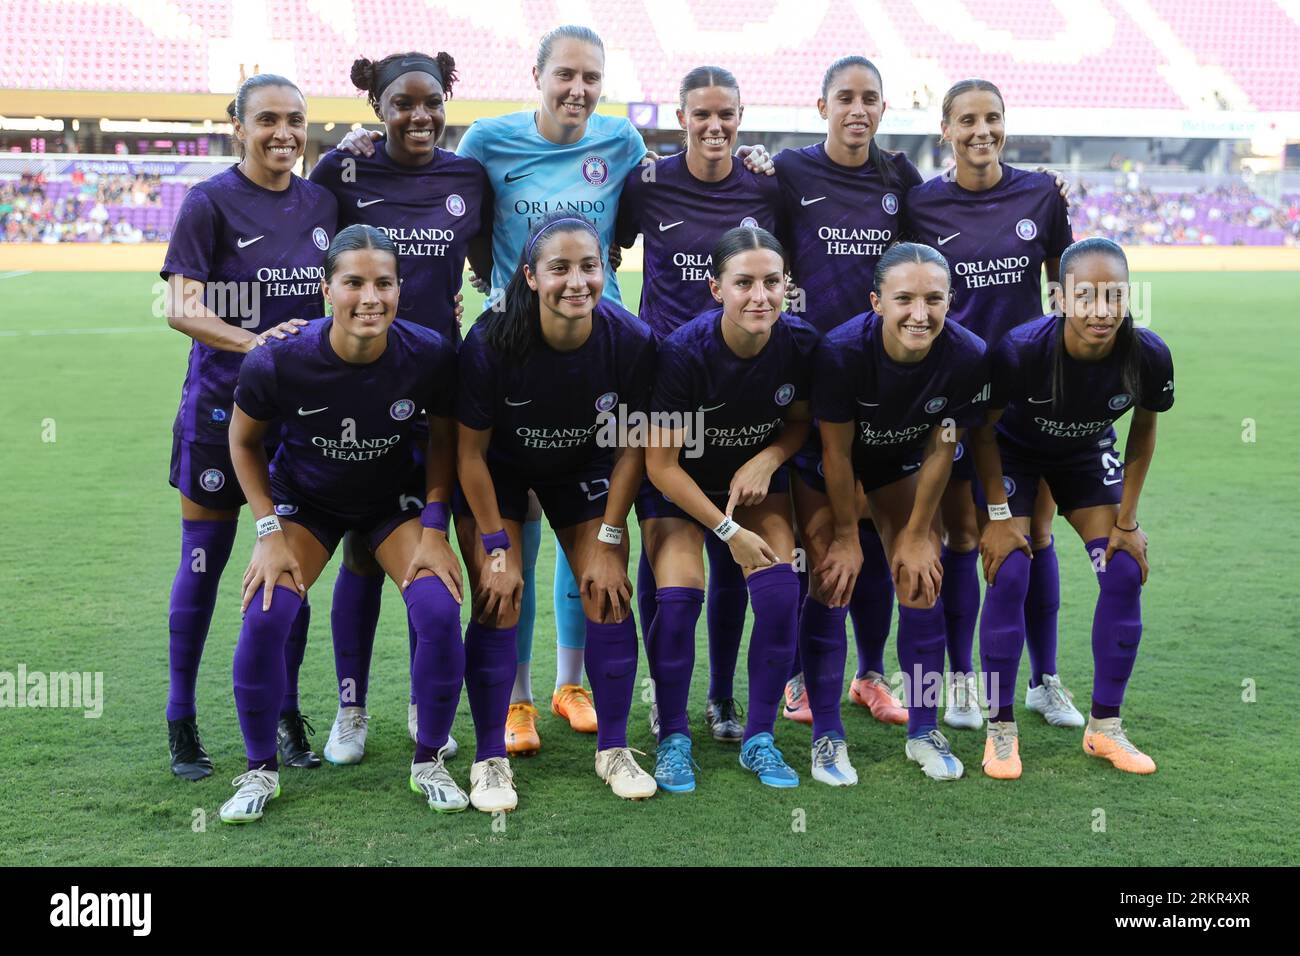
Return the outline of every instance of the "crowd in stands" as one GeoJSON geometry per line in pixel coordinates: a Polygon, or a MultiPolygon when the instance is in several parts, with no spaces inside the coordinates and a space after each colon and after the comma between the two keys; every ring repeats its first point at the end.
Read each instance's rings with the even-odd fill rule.
{"type": "Polygon", "coordinates": [[[76,169],[70,176],[52,183],[42,174],[25,174],[16,180],[0,180],[0,241],[19,242],[125,242],[130,243],[166,241],[170,231],[170,218],[162,221],[164,183],[158,175],[101,175],[76,169]],[[148,215],[143,227],[128,210],[157,210],[156,214],[148,215]]]}

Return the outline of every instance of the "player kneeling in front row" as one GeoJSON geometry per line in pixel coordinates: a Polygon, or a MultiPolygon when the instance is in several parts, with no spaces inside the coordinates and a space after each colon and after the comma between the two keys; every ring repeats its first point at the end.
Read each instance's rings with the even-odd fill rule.
{"type": "Polygon", "coordinates": [[[517,799],[506,749],[505,727],[516,670],[516,635],[523,587],[521,538],[530,489],[535,493],[579,583],[586,624],[585,666],[592,688],[597,719],[596,773],[622,798],[640,800],[656,793],[655,779],[638,766],[627,743],[626,728],[634,689],[638,647],[627,568],[626,520],[643,473],[643,450],[608,440],[603,415],[644,410],[654,373],[654,339],[648,328],[623,308],[602,300],[605,277],[601,247],[594,224],[577,214],[559,213],[543,218],[532,230],[504,296],[504,310],[486,312],[467,336],[460,353],[457,528],[473,589],[475,614],[466,631],[467,691],[476,726],[477,752],[471,775],[473,804],[481,809],[513,808],[517,799]]]}
{"type": "Polygon", "coordinates": [[[1090,716],[1083,740],[1084,753],[1109,760],[1120,770],[1142,774],[1155,772],[1155,762],[1127,739],[1118,717],[1142,633],[1140,595],[1147,578],[1146,537],[1136,521],[1138,501],[1155,449],[1157,414],[1173,407],[1173,364],[1166,344],[1150,330],[1136,328],[1128,311],[1129,275],[1124,251],[1109,239],[1091,238],[1068,246],[1061,259],[1060,314],[1048,315],[1008,332],[993,353],[989,423],[972,431],[972,443],[990,517],[980,542],[988,585],[980,627],[982,666],[990,680],[997,675],[998,700],[991,702],[983,770],[993,778],[1016,779],[1022,770],[1012,702],[1026,630],[1024,606],[1030,571],[1030,551],[1026,539],[1040,481],[1044,478],[1060,510],[1084,542],[1100,585],[1091,635],[1095,669],[1090,716]],[[1134,409],[1123,462],[1116,454],[1113,422],[1134,409]]]}
{"type": "Polygon", "coordinates": [[[826,491],[834,517],[835,535],[814,575],[799,636],[811,709],[831,726],[827,733],[844,737],[837,711],[843,688],[847,606],[862,560],[855,478],[860,481],[892,569],[899,606],[898,654],[904,675],[908,726],[905,753],[935,780],[959,779],[964,769],[935,722],[946,647],[937,512],[963,428],[984,422],[987,391],[987,358],[983,341],[956,323],[945,321],[950,301],[950,273],[945,259],[930,246],[903,242],[888,249],[877,263],[870,300],[873,310],[835,327],[819,344],[814,365],[812,411],[820,426],[826,491]]]}
{"type": "Polygon", "coordinates": [[[236,794],[220,808],[222,822],[243,823],[261,819],[266,803],[280,794],[276,744],[277,714],[285,679],[283,648],[299,606],[347,530],[361,533],[384,571],[401,589],[418,638],[413,674],[420,730],[408,783],[439,812],[463,811],[469,800],[442,764],[463,681],[465,656],[460,634],[461,567],[445,538],[453,483],[455,350],[451,343],[431,330],[394,320],[399,294],[399,267],[394,243],[373,227],[355,224],[337,233],[324,265],[324,291],[333,315],[310,322],[296,338],[255,348],[242,363],[230,431],[231,455],[238,479],[257,521],[258,538],[243,582],[244,619],[234,657],[234,693],[248,759],[248,772],[235,779],[236,794]],[[419,410],[428,409],[429,445],[425,474],[413,468],[410,443],[419,410]],[[269,421],[283,421],[282,441],[269,467],[262,445],[269,421]]]}

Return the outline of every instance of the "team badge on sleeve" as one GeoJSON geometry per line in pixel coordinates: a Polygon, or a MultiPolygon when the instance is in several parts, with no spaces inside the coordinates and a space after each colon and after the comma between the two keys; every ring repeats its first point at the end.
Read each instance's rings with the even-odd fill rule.
{"type": "Polygon", "coordinates": [[[390,407],[390,416],[397,421],[403,421],[411,417],[415,410],[415,405],[410,399],[402,399],[393,403],[390,407]]]}
{"type": "Polygon", "coordinates": [[[1036,225],[1032,219],[1025,218],[1018,221],[1016,225],[1016,233],[1022,239],[1028,241],[1034,239],[1037,234],[1037,229],[1036,225]]]}
{"type": "Polygon", "coordinates": [[[453,193],[447,197],[445,205],[447,210],[451,215],[459,217],[464,215],[466,208],[463,198],[458,194],[453,193]]]}
{"type": "Polygon", "coordinates": [[[226,480],[223,472],[218,469],[210,468],[201,473],[199,481],[201,486],[208,492],[218,492],[224,485],[226,480]]]}
{"type": "Polygon", "coordinates": [[[618,397],[616,392],[608,392],[601,395],[596,399],[595,407],[597,411],[603,413],[611,411],[617,403],[618,397]]]}
{"type": "Polygon", "coordinates": [[[892,193],[886,193],[882,199],[882,206],[888,215],[895,215],[898,210],[898,200],[896,195],[892,193]]]}
{"type": "Polygon", "coordinates": [[[934,414],[942,410],[946,405],[947,397],[935,397],[926,402],[924,408],[926,413],[930,414],[934,414]]]}
{"type": "Polygon", "coordinates": [[[314,242],[317,247],[322,250],[327,250],[329,246],[329,238],[325,230],[321,227],[317,227],[313,230],[312,237],[314,242]]]}
{"type": "Polygon", "coordinates": [[[774,396],[775,403],[780,406],[786,406],[794,399],[795,389],[792,384],[787,383],[778,388],[774,396]]]}
{"type": "Polygon", "coordinates": [[[609,179],[609,166],[601,156],[592,155],[585,158],[582,163],[582,175],[587,182],[594,186],[601,186],[609,179]]]}
{"type": "Polygon", "coordinates": [[[1126,407],[1131,402],[1131,397],[1126,393],[1122,393],[1114,396],[1109,400],[1108,405],[1111,410],[1118,411],[1126,407]]]}

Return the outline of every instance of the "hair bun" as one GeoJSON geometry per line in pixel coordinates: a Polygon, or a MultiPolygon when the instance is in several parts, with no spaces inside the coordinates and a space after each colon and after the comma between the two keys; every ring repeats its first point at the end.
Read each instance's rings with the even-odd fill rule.
{"type": "Polygon", "coordinates": [[[360,57],[353,61],[350,72],[350,80],[358,90],[369,91],[373,88],[375,74],[375,63],[368,58],[360,57]]]}

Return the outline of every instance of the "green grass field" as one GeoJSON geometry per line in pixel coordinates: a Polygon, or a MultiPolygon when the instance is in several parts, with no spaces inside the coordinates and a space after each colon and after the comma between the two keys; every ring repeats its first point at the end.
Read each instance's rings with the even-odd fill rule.
{"type": "MultiPolygon", "coordinates": [[[[983,733],[949,733],[969,776],[948,786],[929,781],[903,755],[903,729],[881,725],[845,701],[845,721],[861,784],[845,792],[818,785],[808,776],[809,728],[781,720],[776,739],[804,780],[795,791],[768,791],[737,765],[737,752],[697,733],[698,791],[633,805],[617,800],[593,772],[594,744],[542,710],[543,753],[515,766],[521,806],[500,825],[482,813],[436,816],[407,787],[407,642],[402,602],[387,590],[371,681],[369,752],[360,766],[282,773],[283,794],[258,826],[222,827],[215,816],[244,760],[232,697],[231,658],[239,626],[238,585],[253,535],[245,521],[222,586],[199,686],[199,720],[218,773],[197,785],[170,776],[166,751],[167,597],[178,558],[178,500],[166,481],[171,431],[188,342],[151,316],[153,275],[45,273],[0,277],[0,441],[6,509],[0,544],[0,671],[103,671],[103,717],[87,720],[78,709],[0,709],[0,864],[286,865],[563,864],[991,864],[1227,865],[1300,863],[1300,774],[1286,696],[1300,684],[1294,646],[1299,631],[1296,372],[1300,365],[1300,276],[1293,274],[1163,274],[1138,277],[1152,281],[1152,326],[1171,345],[1178,373],[1178,404],[1161,419],[1159,449],[1139,516],[1151,539],[1143,645],[1124,711],[1132,736],[1161,766],[1155,777],[1131,778],[1081,754],[1079,732],[1053,729],[1022,710],[1023,779],[999,784],[979,773],[983,733]]],[[[1058,522],[1063,584],[1060,671],[1083,707],[1091,683],[1090,622],[1097,584],[1073,531],[1058,522]]],[[[333,568],[313,590],[314,617],[300,691],[322,747],[336,706],[328,621],[333,568]]],[[[550,591],[553,539],[545,536],[533,684],[547,693],[555,671],[550,591]]],[[[464,696],[454,730],[463,748],[450,767],[466,787],[474,734],[464,696]]],[[[701,727],[707,656],[702,622],[691,717],[701,727]]],[[[629,728],[632,746],[654,753],[639,694],[629,728]]],[[[636,302],[638,277],[629,275],[624,295],[636,302]]],[[[743,655],[736,691],[745,694],[743,655]]]]}

